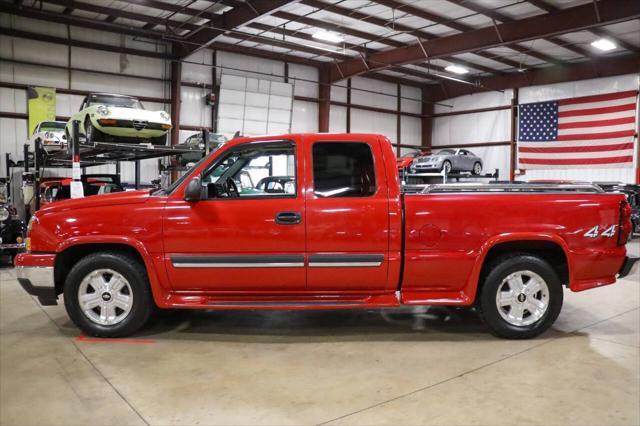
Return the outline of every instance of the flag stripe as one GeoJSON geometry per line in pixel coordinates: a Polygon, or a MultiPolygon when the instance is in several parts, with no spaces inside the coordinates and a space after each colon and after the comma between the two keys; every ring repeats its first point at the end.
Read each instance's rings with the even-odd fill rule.
{"type": "Polygon", "coordinates": [[[582,147],[580,146],[603,145],[615,145],[623,143],[631,142],[633,140],[628,137],[619,137],[621,138],[601,139],[593,139],[577,141],[562,141],[550,143],[531,142],[525,141],[519,141],[518,146],[526,147],[537,148],[548,146],[562,147],[565,146],[575,146],[582,147]]]}
{"type": "Polygon", "coordinates": [[[519,147],[518,152],[541,153],[562,153],[585,152],[594,152],[605,151],[620,150],[633,149],[634,144],[631,141],[630,143],[626,143],[611,145],[601,145],[579,146],[571,146],[557,147],[557,146],[545,148],[519,147]]]}
{"type": "Polygon", "coordinates": [[[593,120],[604,120],[620,118],[631,117],[635,118],[635,110],[625,111],[609,113],[587,115],[583,116],[578,116],[562,117],[559,119],[559,123],[582,122],[593,120]]]}
{"type": "Polygon", "coordinates": [[[637,96],[638,92],[636,89],[631,91],[619,92],[600,95],[596,95],[580,97],[576,98],[564,99],[558,101],[560,105],[565,105],[585,103],[596,102],[618,99],[629,97],[633,97],[637,96]]]}
{"type": "Polygon", "coordinates": [[[558,126],[559,129],[567,129],[591,127],[611,126],[630,123],[635,123],[635,117],[622,117],[622,118],[603,120],[594,120],[579,122],[573,122],[559,123],[558,126]]]}
{"type": "Polygon", "coordinates": [[[631,103],[635,103],[635,97],[630,97],[626,98],[616,99],[612,100],[599,102],[592,102],[581,104],[559,105],[557,110],[560,112],[572,111],[589,109],[594,108],[612,107],[613,106],[625,105],[631,103]]]}
{"type": "Polygon", "coordinates": [[[545,159],[522,158],[518,161],[522,164],[533,164],[556,165],[598,164],[621,163],[630,163],[634,160],[631,154],[630,156],[610,157],[602,158],[580,159],[545,159]]]}
{"type": "Polygon", "coordinates": [[[618,112],[627,111],[631,111],[635,112],[636,107],[636,103],[623,103],[625,104],[603,107],[589,108],[585,109],[567,110],[561,110],[558,115],[560,118],[569,117],[582,116],[586,116],[598,114],[608,114],[618,112]]]}
{"type": "Polygon", "coordinates": [[[574,133],[570,134],[566,134],[558,135],[558,140],[561,141],[580,140],[610,138],[616,138],[626,136],[634,136],[636,130],[630,129],[632,130],[621,130],[608,132],[596,133],[582,133],[576,130],[573,130],[574,133]]]}
{"type": "Polygon", "coordinates": [[[590,152],[581,152],[559,153],[529,153],[523,154],[523,158],[546,159],[582,159],[603,158],[607,158],[623,156],[633,156],[633,149],[627,149],[625,150],[610,151],[590,152]]]}

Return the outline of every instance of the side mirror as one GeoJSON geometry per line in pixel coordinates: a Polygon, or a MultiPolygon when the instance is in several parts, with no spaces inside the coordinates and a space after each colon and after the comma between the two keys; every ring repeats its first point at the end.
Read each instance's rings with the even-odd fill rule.
{"type": "Polygon", "coordinates": [[[202,185],[200,176],[195,176],[197,177],[192,178],[188,184],[184,192],[184,200],[191,202],[195,202],[200,200],[202,195],[202,185]]]}

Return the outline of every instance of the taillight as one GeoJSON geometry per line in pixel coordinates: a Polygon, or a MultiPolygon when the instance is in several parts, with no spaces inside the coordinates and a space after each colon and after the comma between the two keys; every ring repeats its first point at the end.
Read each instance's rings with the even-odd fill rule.
{"type": "Polygon", "coordinates": [[[618,245],[625,245],[632,230],[631,215],[632,211],[631,207],[627,201],[621,201],[620,206],[619,225],[618,242],[617,240],[618,245]]]}

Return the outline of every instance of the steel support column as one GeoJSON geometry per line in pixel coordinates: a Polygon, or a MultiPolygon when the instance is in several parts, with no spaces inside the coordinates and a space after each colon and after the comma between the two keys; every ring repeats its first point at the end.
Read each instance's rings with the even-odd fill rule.
{"type": "Polygon", "coordinates": [[[515,176],[515,171],[517,164],[517,139],[518,101],[519,89],[514,87],[513,91],[513,95],[511,103],[511,126],[510,149],[510,159],[509,180],[514,182],[515,176]]]}
{"type": "Polygon", "coordinates": [[[329,80],[329,70],[327,66],[324,66],[319,68],[319,92],[318,115],[318,131],[324,133],[329,132],[330,100],[331,88],[329,80]]]}
{"type": "Polygon", "coordinates": [[[426,149],[430,151],[432,146],[432,132],[433,124],[434,104],[430,102],[427,102],[428,96],[428,89],[424,88],[422,90],[422,108],[421,112],[422,116],[421,121],[421,146],[426,149]]]}
{"type": "MultiPolygon", "coordinates": [[[[181,77],[182,63],[178,61],[171,61],[171,117],[172,125],[170,145],[174,146],[179,143],[180,124],[181,87],[181,77]]],[[[177,179],[177,172],[174,167],[171,172],[171,183],[177,179]]],[[[173,164],[176,161],[171,160],[173,164]]]]}

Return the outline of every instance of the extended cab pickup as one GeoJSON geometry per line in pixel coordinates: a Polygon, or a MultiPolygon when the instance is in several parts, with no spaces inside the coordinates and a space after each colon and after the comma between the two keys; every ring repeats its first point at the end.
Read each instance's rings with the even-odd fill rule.
{"type": "Polygon", "coordinates": [[[28,252],[16,257],[17,278],[26,291],[37,296],[42,304],[54,304],[61,293],[70,318],[87,334],[110,337],[128,335],[141,328],[156,308],[239,309],[320,309],[397,307],[403,305],[475,306],[495,335],[510,338],[534,337],[552,325],[561,310],[564,286],[575,292],[614,283],[617,277],[628,275],[638,260],[626,256],[625,242],[631,229],[629,205],[622,194],[607,194],[592,186],[511,185],[433,186],[418,194],[402,194],[393,149],[387,137],[369,134],[293,134],[276,136],[234,139],[204,159],[166,190],[128,192],[57,202],[38,211],[29,224],[28,252]],[[251,185],[271,176],[289,177],[260,189],[251,185]]]}

